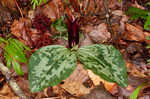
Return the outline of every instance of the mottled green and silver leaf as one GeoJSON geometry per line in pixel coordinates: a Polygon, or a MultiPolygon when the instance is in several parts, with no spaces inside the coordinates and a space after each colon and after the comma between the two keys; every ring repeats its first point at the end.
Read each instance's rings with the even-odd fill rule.
{"type": "Polygon", "coordinates": [[[98,75],[105,80],[109,81],[110,82],[115,82],[119,85],[124,87],[127,86],[127,76],[125,63],[123,57],[119,51],[111,45],[95,44],[96,45],[85,46],[81,47],[78,52],[78,57],[80,61],[83,65],[85,69],[89,69],[93,71],[94,73],[98,75]]]}
{"type": "Polygon", "coordinates": [[[34,53],[32,55],[29,61],[29,65],[28,69],[29,75],[29,80],[30,88],[32,92],[36,92],[40,91],[49,86],[53,86],[58,84],[63,80],[70,76],[70,75],[73,71],[75,68],[77,64],[77,59],[75,54],[68,49],[63,46],[57,45],[50,45],[52,46],[47,46],[39,49],[34,53]]]}

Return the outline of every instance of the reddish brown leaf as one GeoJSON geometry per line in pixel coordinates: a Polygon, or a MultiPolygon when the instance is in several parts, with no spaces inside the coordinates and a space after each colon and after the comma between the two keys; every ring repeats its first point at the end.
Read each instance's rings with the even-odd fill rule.
{"type": "Polygon", "coordinates": [[[143,31],[140,29],[130,24],[126,24],[127,33],[126,31],[123,36],[124,38],[124,39],[132,41],[136,41],[143,42],[145,40],[145,36],[143,31]]]}
{"type": "Polygon", "coordinates": [[[15,20],[12,25],[11,28],[11,33],[15,36],[20,40],[24,42],[23,43],[31,47],[33,46],[33,41],[31,39],[31,35],[29,27],[31,26],[31,21],[27,19],[24,19],[20,18],[19,20],[15,20]]]}

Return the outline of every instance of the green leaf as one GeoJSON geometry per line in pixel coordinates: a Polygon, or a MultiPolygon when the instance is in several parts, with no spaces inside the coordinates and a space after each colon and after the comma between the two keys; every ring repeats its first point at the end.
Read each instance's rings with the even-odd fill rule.
{"type": "Polygon", "coordinates": [[[15,71],[18,75],[23,75],[24,73],[21,68],[19,63],[14,60],[12,62],[13,67],[15,71]]]}
{"type": "Polygon", "coordinates": [[[5,52],[4,51],[4,56],[6,60],[6,65],[10,70],[12,62],[12,58],[5,52]]]}
{"type": "Polygon", "coordinates": [[[85,46],[81,47],[78,52],[78,57],[80,61],[83,65],[85,69],[89,69],[93,71],[94,73],[98,75],[105,80],[109,81],[110,82],[115,82],[119,85],[125,87],[127,86],[127,73],[125,63],[123,58],[120,52],[112,46],[110,45],[106,45],[100,44],[102,45],[96,44],[95,45],[85,46]]]}
{"type": "Polygon", "coordinates": [[[128,11],[125,13],[131,16],[131,18],[136,19],[140,18],[144,19],[148,19],[147,18],[149,14],[149,12],[145,10],[143,10],[139,8],[133,7],[129,7],[128,11]]]}
{"type": "Polygon", "coordinates": [[[63,16],[62,15],[60,19],[56,19],[56,21],[52,24],[55,29],[56,27],[56,30],[60,32],[60,33],[67,32],[67,26],[64,22],[65,17],[63,16]]]}
{"type": "Polygon", "coordinates": [[[146,2],[148,3],[145,5],[150,6],[150,2],[146,2]]]}
{"type": "Polygon", "coordinates": [[[135,91],[130,95],[130,99],[137,99],[139,93],[141,89],[145,86],[146,86],[150,85],[149,83],[144,83],[140,85],[135,89],[137,90],[133,90],[135,91]]]}
{"type": "Polygon", "coordinates": [[[121,3],[121,0],[118,0],[119,3],[121,3]]]}
{"type": "Polygon", "coordinates": [[[32,92],[36,92],[40,91],[49,86],[53,86],[58,84],[63,80],[70,76],[70,75],[73,71],[75,68],[77,64],[77,60],[76,56],[74,52],[72,52],[68,49],[63,46],[57,45],[50,45],[52,46],[48,46],[38,49],[35,53],[34,52],[30,58],[28,68],[29,77],[29,82],[30,88],[32,92]]]}
{"type": "Polygon", "coordinates": [[[33,9],[35,9],[37,5],[38,7],[42,2],[43,1],[44,1],[45,4],[47,1],[47,0],[32,0],[31,3],[33,5],[33,9]]]}
{"type": "Polygon", "coordinates": [[[147,60],[148,65],[150,65],[150,59],[147,60]]]}
{"type": "Polygon", "coordinates": [[[26,56],[22,47],[19,46],[21,45],[19,45],[12,40],[7,40],[9,41],[8,45],[7,43],[4,49],[8,54],[8,55],[12,57],[16,60],[20,62],[25,63],[27,62],[26,56]]]}
{"type": "Polygon", "coordinates": [[[4,38],[0,37],[0,44],[4,42],[6,42],[6,40],[4,38]]]}
{"type": "Polygon", "coordinates": [[[150,14],[147,18],[145,23],[144,24],[144,29],[149,30],[150,32],[150,14]]]}
{"type": "Polygon", "coordinates": [[[146,39],[149,40],[150,40],[150,36],[147,36],[146,39]]]}
{"type": "Polygon", "coordinates": [[[148,45],[145,47],[149,49],[150,47],[150,45],[148,45]]]}
{"type": "Polygon", "coordinates": [[[59,38],[63,38],[64,40],[68,40],[67,26],[65,22],[64,21],[65,17],[63,16],[62,15],[60,19],[56,19],[55,23],[54,21],[52,25],[58,32],[59,33],[55,35],[54,38],[54,39],[59,38]]]}
{"type": "Polygon", "coordinates": [[[12,41],[16,43],[22,50],[22,51],[27,50],[27,51],[31,51],[31,49],[25,45],[23,45],[25,44],[19,41],[20,40],[13,39],[12,41]]]}

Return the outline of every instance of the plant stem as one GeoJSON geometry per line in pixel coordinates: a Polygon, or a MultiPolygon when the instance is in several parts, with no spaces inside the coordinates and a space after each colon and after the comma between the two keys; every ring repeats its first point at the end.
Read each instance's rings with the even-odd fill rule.
{"type": "Polygon", "coordinates": [[[9,84],[12,89],[16,95],[20,97],[20,99],[28,99],[27,96],[25,96],[23,92],[15,81],[11,76],[11,74],[9,70],[6,66],[5,67],[1,61],[0,62],[0,70],[2,73],[6,78],[6,80],[9,84]]]}

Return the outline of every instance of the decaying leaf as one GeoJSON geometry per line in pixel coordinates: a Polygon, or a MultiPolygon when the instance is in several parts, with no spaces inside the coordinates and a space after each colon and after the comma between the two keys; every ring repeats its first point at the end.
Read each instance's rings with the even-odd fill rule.
{"type": "Polygon", "coordinates": [[[19,99],[19,98],[15,96],[15,95],[7,83],[5,83],[5,84],[0,90],[0,99],[11,99],[11,97],[14,98],[19,99]]]}
{"type": "Polygon", "coordinates": [[[135,65],[131,63],[126,61],[127,71],[132,75],[133,75],[137,77],[143,77],[141,78],[148,77],[146,75],[142,73],[138,70],[137,71],[136,66],[133,66],[135,65]]]}
{"type": "Polygon", "coordinates": [[[61,85],[62,89],[63,88],[68,92],[73,95],[78,96],[84,95],[89,93],[90,91],[93,87],[87,88],[85,87],[83,83],[85,83],[89,78],[87,71],[84,69],[83,68],[81,64],[78,64],[78,65],[74,71],[70,76],[70,77],[66,79],[64,84],[61,85]]]}
{"type": "Polygon", "coordinates": [[[17,10],[16,5],[14,0],[0,0],[0,3],[3,7],[8,8],[13,11],[16,11],[17,10]]]}
{"type": "Polygon", "coordinates": [[[94,29],[90,32],[88,34],[92,41],[96,42],[97,43],[101,43],[105,42],[110,39],[110,34],[107,29],[107,27],[105,23],[101,23],[103,24],[99,24],[98,26],[94,27],[94,29]]]}
{"type": "Polygon", "coordinates": [[[43,46],[49,45],[51,42],[50,36],[51,36],[49,32],[42,33],[39,31],[35,29],[31,28],[31,20],[27,19],[24,19],[20,18],[19,20],[15,20],[11,28],[11,33],[15,36],[26,45],[27,45],[32,48],[39,48],[43,46]]]}
{"type": "Polygon", "coordinates": [[[110,92],[112,94],[116,94],[118,91],[117,85],[115,83],[111,83],[104,80],[98,76],[94,74],[91,70],[88,70],[88,74],[91,79],[92,80],[94,85],[97,86],[101,85],[101,83],[103,83],[106,90],[110,92]]]}
{"type": "Polygon", "coordinates": [[[29,28],[31,25],[31,21],[27,19],[25,19],[19,18],[21,19],[17,20],[14,21],[12,26],[11,27],[11,33],[15,36],[25,44],[30,46],[31,48],[33,45],[33,41],[31,40],[31,36],[29,28]]]}
{"type": "Polygon", "coordinates": [[[71,82],[66,82],[65,84],[61,86],[63,88],[68,92],[73,95],[78,96],[84,95],[90,93],[90,89],[85,87],[81,82],[75,82],[69,83],[71,82]]]}
{"type": "Polygon", "coordinates": [[[51,0],[51,1],[47,3],[47,4],[42,7],[40,7],[35,11],[35,15],[40,14],[38,13],[43,13],[44,14],[53,21],[55,21],[58,17],[59,19],[62,14],[63,16],[64,8],[63,9],[64,6],[61,0],[51,0]]]}
{"type": "Polygon", "coordinates": [[[126,24],[126,26],[127,32],[124,33],[123,38],[127,40],[133,41],[137,41],[141,42],[145,41],[145,36],[143,30],[140,29],[130,24],[126,24]]]}

